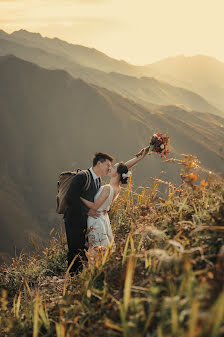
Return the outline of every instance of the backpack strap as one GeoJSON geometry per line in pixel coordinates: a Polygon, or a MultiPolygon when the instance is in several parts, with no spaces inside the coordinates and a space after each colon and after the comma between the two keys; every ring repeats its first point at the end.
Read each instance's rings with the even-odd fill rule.
{"type": "Polygon", "coordinates": [[[86,192],[89,188],[91,183],[91,179],[90,172],[87,170],[83,170],[83,171],[86,175],[87,178],[84,188],[86,192]]]}

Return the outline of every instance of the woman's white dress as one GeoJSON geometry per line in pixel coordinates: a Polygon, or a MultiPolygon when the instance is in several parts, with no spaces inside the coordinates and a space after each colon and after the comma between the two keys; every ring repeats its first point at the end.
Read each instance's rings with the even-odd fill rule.
{"type": "MultiPolygon", "coordinates": [[[[88,240],[89,250],[93,249],[95,247],[100,246],[106,249],[111,242],[113,238],[109,217],[107,213],[109,211],[111,203],[112,203],[114,195],[114,190],[112,186],[108,184],[100,187],[98,191],[95,196],[94,201],[96,201],[105,186],[109,186],[110,188],[110,192],[108,197],[105,201],[100,207],[97,211],[100,212],[100,216],[96,219],[92,217],[88,217],[87,222],[87,226],[88,240]],[[103,211],[108,211],[106,212],[103,211]]],[[[115,243],[113,243],[112,247],[114,250],[115,246],[115,243]]]]}

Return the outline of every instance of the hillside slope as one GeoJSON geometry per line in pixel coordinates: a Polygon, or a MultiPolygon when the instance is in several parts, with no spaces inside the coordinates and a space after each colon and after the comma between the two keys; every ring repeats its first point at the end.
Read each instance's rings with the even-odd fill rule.
{"type": "Polygon", "coordinates": [[[203,55],[199,55],[188,57],[181,55],[176,57],[169,57],[148,65],[148,68],[156,78],[166,81],[173,85],[182,87],[193,91],[204,97],[217,107],[222,110],[224,109],[224,63],[212,57],[203,55]]]}
{"type": "MultiPolygon", "coordinates": [[[[6,235],[0,238],[1,248],[13,254],[13,245],[15,241],[18,249],[24,248],[27,241],[27,232],[41,232],[43,237],[61,218],[55,215],[55,204],[56,184],[58,176],[61,171],[90,167],[92,155],[97,151],[102,151],[110,153],[115,156],[117,161],[122,160],[127,160],[146,144],[149,138],[155,131],[167,132],[171,138],[171,149],[174,155],[185,152],[197,155],[205,167],[219,172],[223,172],[223,160],[224,120],[220,117],[206,113],[191,112],[175,106],[152,110],[146,108],[105,89],[75,79],[63,70],[48,70],[12,56],[0,57],[0,96],[1,104],[0,108],[1,132],[0,136],[2,164],[0,168],[1,176],[1,201],[0,218],[2,230],[6,235]],[[14,228],[19,229],[20,233],[18,237],[14,228]]],[[[150,176],[164,177],[173,182],[178,182],[177,170],[166,166],[159,156],[150,156],[135,169],[135,183],[144,184],[149,181],[150,176]]]]}
{"type": "MultiPolygon", "coordinates": [[[[45,250],[31,255],[22,254],[13,259],[10,265],[0,267],[0,288],[1,292],[0,335],[19,336],[43,335],[48,336],[96,336],[100,337],[123,336],[132,337],[140,336],[217,337],[222,337],[224,330],[224,294],[223,290],[224,262],[224,239],[223,235],[224,219],[224,186],[222,180],[206,181],[198,181],[198,187],[186,184],[181,188],[170,186],[169,201],[158,197],[159,189],[150,190],[148,194],[139,186],[137,195],[128,187],[112,207],[110,215],[116,248],[112,253],[109,248],[105,256],[99,247],[90,266],[85,260],[83,271],[72,277],[68,275],[66,259],[67,248],[65,234],[59,230],[58,235],[53,236],[45,250]]],[[[194,174],[194,160],[181,161],[185,174],[194,174]]]]}

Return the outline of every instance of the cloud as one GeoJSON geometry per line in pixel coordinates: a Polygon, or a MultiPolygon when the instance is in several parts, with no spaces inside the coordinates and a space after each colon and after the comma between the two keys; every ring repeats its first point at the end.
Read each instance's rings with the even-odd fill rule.
{"type": "Polygon", "coordinates": [[[1,24],[9,23],[23,23],[25,24],[27,22],[44,23],[48,24],[53,23],[61,24],[60,23],[66,22],[74,24],[84,24],[82,25],[89,24],[97,24],[112,25],[119,24],[118,20],[110,18],[111,17],[95,17],[67,16],[49,16],[49,14],[41,17],[35,17],[25,18],[21,16],[17,16],[11,15],[13,16],[4,17],[0,19],[1,24]]]}
{"type": "Polygon", "coordinates": [[[5,5],[14,3],[15,4],[19,6],[20,5],[22,5],[27,4],[36,6],[39,4],[44,4],[49,5],[49,3],[54,3],[52,4],[58,5],[60,4],[61,6],[72,5],[93,5],[108,4],[109,2],[109,0],[34,0],[31,4],[31,1],[29,0],[0,0],[0,6],[1,4],[5,5]]]}
{"type": "MultiPolygon", "coordinates": [[[[69,4],[73,5],[77,4],[86,5],[93,5],[104,4],[109,3],[109,0],[60,0],[62,1],[58,0],[56,1],[54,0],[36,0],[42,3],[44,3],[48,4],[50,2],[57,3],[61,5],[65,5],[69,4]]],[[[9,0],[12,1],[17,1],[15,0],[9,0]]]]}
{"type": "Polygon", "coordinates": [[[108,40],[110,38],[110,34],[116,33],[123,29],[123,23],[115,19],[103,17],[79,17],[67,16],[41,17],[37,17],[31,17],[24,19],[23,17],[19,17],[3,18],[0,22],[0,27],[4,30],[10,32],[15,31],[21,29],[25,29],[29,31],[41,33],[43,36],[54,37],[56,36],[62,39],[70,42],[94,46],[92,42],[98,38],[102,38],[106,35],[108,40]]]}
{"type": "Polygon", "coordinates": [[[83,4],[97,4],[106,3],[109,1],[107,0],[76,0],[76,2],[83,4]]]}

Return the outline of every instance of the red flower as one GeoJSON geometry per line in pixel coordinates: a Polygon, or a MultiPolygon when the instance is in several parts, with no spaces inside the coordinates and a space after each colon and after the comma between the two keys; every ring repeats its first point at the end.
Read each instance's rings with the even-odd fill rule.
{"type": "Polygon", "coordinates": [[[161,158],[165,157],[167,160],[167,153],[171,151],[168,149],[167,149],[169,141],[169,136],[164,135],[164,137],[161,132],[159,132],[155,134],[151,137],[150,144],[152,152],[160,153],[161,154],[161,158]],[[163,148],[161,148],[161,145],[163,145],[163,148]]]}

